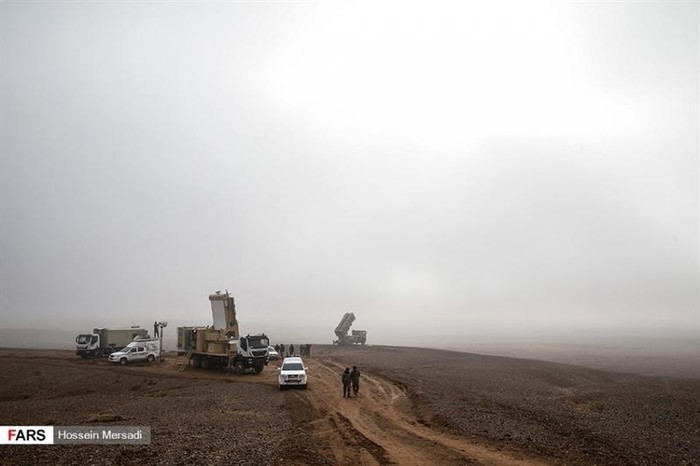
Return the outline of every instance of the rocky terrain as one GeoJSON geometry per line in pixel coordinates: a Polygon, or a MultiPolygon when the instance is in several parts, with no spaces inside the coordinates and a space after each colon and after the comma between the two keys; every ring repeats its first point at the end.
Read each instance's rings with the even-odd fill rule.
{"type": "Polygon", "coordinates": [[[240,375],[192,369],[178,371],[179,360],[171,354],[163,364],[118,366],[104,361],[83,361],[68,351],[0,350],[0,416],[3,425],[151,425],[152,445],[4,446],[0,450],[0,464],[408,464],[700,464],[700,380],[657,378],[607,372],[555,363],[414,348],[314,346],[314,357],[309,360],[309,390],[278,391],[275,362],[259,375],[240,375]],[[363,373],[360,397],[343,400],[339,375],[345,365],[358,365],[363,373]]]}
{"type": "Polygon", "coordinates": [[[531,360],[412,348],[373,347],[327,348],[315,352],[318,357],[329,357],[349,365],[355,364],[406,387],[417,415],[432,427],[488,443],[529,452],[554,462],[592,464],[700,464],[700,380],[692,379],[649,377],[600,371],[576,366],[531,360]]]}

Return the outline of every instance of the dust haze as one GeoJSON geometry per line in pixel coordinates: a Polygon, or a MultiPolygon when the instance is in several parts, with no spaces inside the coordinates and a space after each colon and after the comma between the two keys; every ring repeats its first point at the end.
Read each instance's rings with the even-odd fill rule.
{"type": "Polygon", "coordinates": [[[3,335],[30,335],[34,329],[73,335],[100,326],[150,325],[157,319],[176,325],[210,323],[209,292],[229,289],[236,299],[242,333],[265,331],[274,339],[330,343],[342,313],[353,310],[370,343],[476,350],[478,345],[564,344],[640,346],[662,340],[697,349],[700,304],[698,235],[699,11],[697,2],[462,3],[170,2],[0,2],[0,325],[3,335]]]}

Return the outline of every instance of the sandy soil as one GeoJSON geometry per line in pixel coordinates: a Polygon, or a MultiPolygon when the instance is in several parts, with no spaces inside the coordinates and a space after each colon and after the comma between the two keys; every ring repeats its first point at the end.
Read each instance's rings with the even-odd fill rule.
{"type": "Polygon", "coordinates": [[[539,361],[414,348],[378,347],[357,347],[343,348],[323,347],[316,350],[316,356],[350,365],[354,364],[405,388],[415,416],[434,430],[443,431],[490,445],[499,445],[508,450],[520,450],[554,463],[607,464],[700,464],[700,380],[643,376],[601,371],[577,366],[539,361]]]}
{"type": "Polygon", "coordinates": [[[163,364],[118,366],[102,361],[82,361],[69,352],[0,350],[0,416],[3,424],[106,425],[151,425],[153,442],[150,446],[21,446],[0,448],[0,464],[443,464],[696,464],[700,454],[700,380],[656,379],[603,372],[566,365],[409,348],[366,347],[362,348],[315,347],[315,356],[309,360],[309,390],[279,391],[276,384],[277,371],[274,362],[260,375],[236,375],[216,371],[178,370],[179,359],[169,356],[163,364]],[[344,400],[339,378],[344,365],[358,364],[363,372],[360,396],[344,400]]]}

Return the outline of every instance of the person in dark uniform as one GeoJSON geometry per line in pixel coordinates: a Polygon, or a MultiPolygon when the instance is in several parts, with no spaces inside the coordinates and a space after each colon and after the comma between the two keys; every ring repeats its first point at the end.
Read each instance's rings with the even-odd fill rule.
{"type": "Polygon", "coordinates": [[[343,397],[351,397],[351,376],[350,369],[346,367],[344,372],[343,373],[341,378],[343,386],[343,397]]]}
{"type": "Polygon", "coordinates": [[[289,350],[289,354],[290,356],[294,356],[294,345],[292,344],[290,344],[289,350]]]}
{"type": "Polygon", "coordinates": [[[352,385],[352,389],[355,396],[357,396],[358,390],[359,392],[360,372],[355,365],[353,368],[351,372],[350,373],[352,385]]]}

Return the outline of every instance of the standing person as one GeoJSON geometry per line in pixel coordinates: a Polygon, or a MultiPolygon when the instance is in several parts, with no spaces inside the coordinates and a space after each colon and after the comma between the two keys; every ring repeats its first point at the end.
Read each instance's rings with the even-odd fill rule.
{"type": "Polygon", "coordinates": [[[284,344],[280,344],[280,357],[283,358],[285,357],[285,346],[284,344]]]}
{"type": "Polygon", "coordinates": [[[159,336],[158,327],[158,323],[156,322],[158,321],[154,322],[154,338],[158,338],[159,336]]]}
{"type": "Polygon", "coordinates": [[[278,345],[277,343],[274,347],[275,351],[281,356],[280,349],[279,343],[278,345]]]}
{"type": "Polygon", "coordinates": [[[289,354],[290,356],[294,356],[294,345],[292,344],[290,344],[289,350],[289,354]]]}
{"type": "Polygon", "coordinates": [[[313,345],[309,344],[307,346],[307,356],[310,357],[311,357],[311,350],[312,346],[313,345]]]}
{"type": "Polygon", "coordinates": [[[352,383],[352,387],[354,395],[357,396],[357,394],[359,390],[360,372],[355,365],[353,368],[351,372],[350,373],[352,383]]]}
{"type": "Polygon", "coordinates": [[[350,369],[346,367],[344,372],[343,373],[341,378],[343,386],[343,397],[351,397],[351,376],[350,369]]]}

